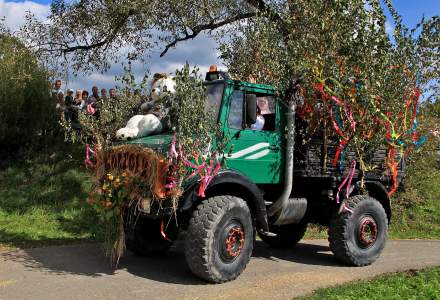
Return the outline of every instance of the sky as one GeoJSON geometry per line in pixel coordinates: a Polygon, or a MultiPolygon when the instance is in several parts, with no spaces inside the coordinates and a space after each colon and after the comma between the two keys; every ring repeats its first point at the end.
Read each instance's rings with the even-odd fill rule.
{"type": "MultiPolygon", "coordinates": [[[[207,36],[202,35],[193,40],[180,43],[175,49],[171,49],[163,58],[159,58],[159,50],[153,53],[148,62],[144,64],[138,63],[133,66],[134,73],[140,79],[147,69],[152,74],[156,72],[163,72],[172,73],[177,69],[182,67],[187,62],[191,65],[195,65],[199,67],[201,72],[205,72],[211,64],[216,63],[222,68],[221,61],[218,60],[217,44],[207,36]]],[[[0,0],[0,17],[6,17],[6,24],[13,30],[18,29],[24,22],[24,16],[26,11],[30,11],[35,14],[38,18],[43,19],[48,15],[49,11],[50,0],[14,1],[4,0],[0,0]]],[[[403,22],[410,28],[415,26],[422,17],[428,18],[436,15],[440,15],[440,0],[391,0],[398,11],[402,16],[403,22]]],[[[115,85],[114,77],[122,72],[122,65],[116,64],[106,73],[102,74],[98,72],[85,76],[67,76],[64,83],[64,88],[83,89],[90,89],[94,85],[107,88],[107,89],[115,85]]],[[[387,30],[392,33],[393,27],[393,21],[387,21],[387,30]]]]}

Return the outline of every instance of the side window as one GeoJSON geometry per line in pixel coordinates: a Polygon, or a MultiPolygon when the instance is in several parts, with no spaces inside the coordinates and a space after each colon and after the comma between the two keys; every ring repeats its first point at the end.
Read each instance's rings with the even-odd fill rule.
{"type": "Polygon", "coordinates": [[[228,122],[230,128],[238,129],[242,129],[243,123],[243,107],[244,93],[245,92],[236,90],[237,91],[234,91],[232,95],[229,113],[228,122]]]}
{"type": "Polygon", "coordinates": [[[273,96],[271,95],[257,95],[257,105],[259,106],[262,115],[271,114],[275,114],[275,101],[273,96]]]}
{"type": "Polygon", "coordinates": [[[276,105],[274,96],[272,95],[257,94],[257,122],[251,125],[251,130],[271,131],[275,131],[276,123],[276,105]]]}

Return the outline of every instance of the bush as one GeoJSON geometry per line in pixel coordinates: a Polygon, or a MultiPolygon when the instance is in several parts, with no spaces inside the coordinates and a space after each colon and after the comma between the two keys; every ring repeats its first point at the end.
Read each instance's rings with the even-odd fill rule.
{"type": "Polygon", "coordinates": [[[36,56],[17,39],[9,34],[0,32],[0,148],[8,154],[14,153],[18,150],[24,150],[30,145],[35,143],[39,135],[43,135],[56,125],[55,108],[50,93],[50,84],[48,80],[48,73],[38,62],[36,56]]]}

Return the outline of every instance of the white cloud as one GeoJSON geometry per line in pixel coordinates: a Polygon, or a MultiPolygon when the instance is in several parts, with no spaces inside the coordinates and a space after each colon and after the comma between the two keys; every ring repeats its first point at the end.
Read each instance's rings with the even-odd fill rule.
{"type": "Polygon", "coordinates": [[[385,23],[385,30],[388,35],[392,36],[394,32],[394,27],[391,23],[391,22],[387,20],[385,23]]]}
{"type": "Polygon", "coordinates": [[[49,13],[50,7],[49,5],[45,5],[30,1],[18,2],[9,2],[2,0],[0,0],[0,18],[5,17],[6,19],[6,23],[10,29],[14,31],[24,24],[25,20],[25,16],[28,11],[32,12],[37,18],[41,19],[45,19],[49,13]]]}
{"type": "MultiPolygon", "coordinates": [[[[146,73],[151,75],[155,73],[162,72],[170,74],[174,74],[177,69],[181,69],[187,61],[191,66],[197,66],[202,77],[208,71],[210,64],[217,64],[222,71],[226,69],[218,60],[217,44],[214,40],[203,34],[193,40],[189,40],[178,44],[175,49],[170,49],[164,57],[160,57],[161,48],[155,50],[150,57],[146,57],[144,63],[138,62],[133,63],[132,67],[132,71],[138,83],[146,73]]],[[[104,87],[108,89],[116,85],[115,76],[123,73],[123,67],[119,64],[114,64],[107,73],[103,74],[98,73],[94,73],[90,75],[74,77],[70,76],[66,82],[67,88],[91,90],[92,86],[96,85],[100,88],[104,87]]]]}

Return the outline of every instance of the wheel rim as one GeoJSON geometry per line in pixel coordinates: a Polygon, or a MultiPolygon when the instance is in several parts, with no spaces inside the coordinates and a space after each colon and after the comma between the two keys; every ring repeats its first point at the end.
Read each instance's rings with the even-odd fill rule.
{"type": "Polygon", "coordinates": [[[224,262],[228,262],[228,263],[233,261],[240,255],[245,244],[245,233],[242,224],[238,222],[233,222],[225,226],[219,245],[220,245],[220,254],[221,258],[224,262]]]}
{"type": "Polygon", "coordinates": [[[369,248],[376,242],[378,235],[378,227],[376,222],[372,217],[368,216],[367,216],[361,219],[359,228],[358,239],[360,247],[364,249],[369,248]]]}

